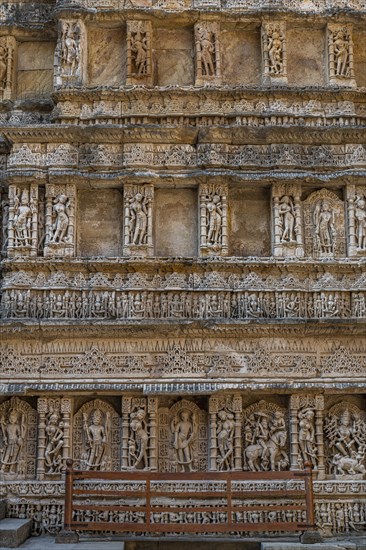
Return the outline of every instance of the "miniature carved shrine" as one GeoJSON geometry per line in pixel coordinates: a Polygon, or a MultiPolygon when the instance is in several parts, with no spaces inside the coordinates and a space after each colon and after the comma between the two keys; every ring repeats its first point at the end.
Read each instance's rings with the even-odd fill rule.
{"type": "MultiPolygon", "coordinates": [[[[82,470],[129,472],[281,472],[302,469],[309,460],[314,470],[316,526],[324,536],[358,534],[366,529],[366,61],[365,0],[62,0],[20,2],[15,0],[0,5],[0,198],[1,202],[0,495],[6,502],[8,517],[33,518],[33,535],[55,535],[62,526],[64,471],[68,457],[82,470]]],[[[286,511],[273,513],[267,510],[245,518],[249,521],[283,521],[286,511]]],[[[226,521],[209,513],[193,518],[195,524],[226,521]]],[[[139,515],[131,509],[128,521],[138,523],[139,515]]],[[[178,521],[188,522],[183,506],[178,521]]]]}

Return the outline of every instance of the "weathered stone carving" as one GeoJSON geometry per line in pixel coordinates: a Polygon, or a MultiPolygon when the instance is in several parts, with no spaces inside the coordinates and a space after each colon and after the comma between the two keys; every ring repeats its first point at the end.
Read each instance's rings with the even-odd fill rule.
{"type": "Polygon", "coordinates": [[[348,232],[348,255],[352,257],[353,256],[364,255],[366,252],[366,189],[363,187],[358,188],[353,185],[347,185],[346,188],[347,210],[348,232]]]}
{"type": "Polygon", "coordinates": [[[152,85],[151,39],[151,35],[152,33],[150,21],[145,20],[143,21],[127,21],[127,84],[143,84],[152,85]]]}
{"type": "Polygon", "coordinates": [[[287,58],[286,35],[286,28],[284,22],[271,21],[262,23],[262,48],[263,70],[263,79],[264,83],[273,84],[287,84],[287,58]]]}
{"type": "Polygon", "coordinates": [[[220,30],[219,23],[213,22],[201,21],[195,24],[195,44],[196,66],[196,74],[195,85],[200,86],[211,83],[219,84],[221,81],[221,68],[220,53],[219,36],[220,30]]]}
{"type": "Polygon", "coordinates": [[[274,227],[273,242],[273,253],[275,257],[285,257],[289,256],[300,257],[304,256],[301,198],[301,190],[300,186],[294,184],[284,185],[275,183],[272,187],[273,213],[273,223],[274,227]]]}
{"type": "Polygon", "coordinates": [[[200,253],[205,256],[213,255],[217,256],[222,255],[227,255],[228,251],[228,218],[227,195],[228,191],[226,185],[206,184],[202,184],[199,189],[200,203],[200,253]]]}
{"type": "Polygon", "coordinates": [[[257,471],[277,471],[287,469],[289,465],[289,460],[287,450],[288,446],[287,437],[287,430],[285,418],[285,411],[276,405],[266,401],[261,401],[244,409],[243,418],[244,464],[244,470],[257,471]]]}
{"type": "Polygon", "coordinates": [[[74,459],[79,467],[86,470],[115,470],[119,468],[119,449],[120,435],[119,416],[109,404],[102,400],[96,399],[83,405],[75,415],[73,422],[73,453],[74,459]]]}
{"type": "Polygon", "coordinates": [[[59,37],[55,52],[55,87],[68,86],[80,86],[84,84],[86,71],[87,48],[86,31],[83,21],[79,20],[59,20],[59,37]]]}
{"type": "Polygon", "coordinates": [[[334,86],[347,86],[356,87],[354,71],[353,42],[352,37],[352,25],[328,24],[327,30],[328,34],[328,56],[329,78],[329,83],[334,86]]]}
{"type": "Polygon", "coordinates": [[[149,256],[153,255],[153,227],[152,223],[153,213],[154,186],[149,183],[144,185],[124,185],[124,209],[125,213],[124,220],[124,254],[135,256],[149,256]]]}
{"type": "Polygon", "coordinates": [[[333,192],[323,189],[310,195],[303,203],[304,215],[305,234],[306,254],[315,258],[335,258],[344,255],[345,249],[344,204],[333,192]]]}
{"type": "Polygon", "coordinates": [[[174,404],[170,409],[163,408],[159,408],[159,469],[163,471],[184,472],[202,470],[207,469],[207,415],[192,401],[182,399],[174,404]]]}
{"type": "Polygon", "coordinates": [[[75,240],[76,190],[73,184],[57,185],[47,184],[46,189],[45,224],[44,257],[54,256],[69,257],[75,255],[75,240]]]}
{"type": "Polygon", "coordinates": [[[122,396],[122,448],[121,465],[122,469],[132,469],[157,470],[157,465],[157,398],[146,398],[122,396]]]}
{"type": "Polygon", "coordinates": [[[293,394],[290,399],[290,419],[291,441],[291,469],[303,468],[306,461],[310,461],[319,479],[324,479],[324,449],[323,426],[324,397],[321,395],[315,395],[293,394]]]}
{"type": "Polygon", "coordinates": [[[35,475],[36,442],[37,428],[37,418],[36,411],[26,402],[16,397],[12,398],[0,405],[0,478],[7,479],[33,479],[35,475]]]}
{"type": "Polygon", "coordinates": [[[31,257],[37,255],[38,219],[38,185],[32,185],[19,187],[12,185],[9,186],[9,206],[8,229],[8,257],[22,256],[31,257]]]}
{"type": "Polygon", "coordinates": [[[15,64],[16,44],[16,39],[12,36],[0,37],[0,100],[8,100],[12,98],[14,87],[15,64]]]}
{"type": "Polygon", "coordinates": [[[237,395],[233,396],[223,396],[221,397],[211,396],[209,403],[210,425],[210,470],[241,470],[241,465],[242,461],[241,456],[242,452],[241,431],[241,423],[242,401],[241,396],[237,395]]]}
{"type": "Polygon", "coordinates": [[[327,463],[329,473],[334,475],[336,479],[362,479],[366,473],[365,461],[366,453],[366,428],[365,413],[360,410],[356,405],[342,401],[332,407],[329,411],[324,423],[324,430],[326,439],[327,459],[327,463]]]}

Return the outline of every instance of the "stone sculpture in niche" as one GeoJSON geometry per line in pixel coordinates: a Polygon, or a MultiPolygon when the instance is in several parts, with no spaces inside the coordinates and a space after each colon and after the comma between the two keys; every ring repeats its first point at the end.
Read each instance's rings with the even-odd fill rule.
{"type": "Polygon", "coordinates": [[[147,185],[125,185],[124,190],[125,211],[124,226],[124,254],[129,255],[147,256],[153,254],[152,229],[153,185],[145,184],[147,185]]]}
{"type": "Polygon", "coordinates": [[[300,410],[298,414],[299,420],[299,429],[298,438],[300,451],[299,458],[299,463],[302,468],[307,460],[312,462],[314,469],[317,469],[317,448],[315,440],[315,424],[314,420],[315,416],[315,412],[310,408],[305,408],[307,409],[300,410]]]}
{"type": "Polygon", "coordinates": [[[46,186],[45,222],[44,253],[45,257],[52,256],[56,256],[69,257],[74,255],[75,251],[75,202],[76,192],[74,184],[58,185],[54,185],[50,184],[46,186]]]}
{"type": "Polygon", "coordinates": [[[27,256],[37,256],[38,218],[38,187],[34,185],[19,188],[12,185],[9,188],[9,207],[8,230],[8,255],[11,257],[22,255],[27,256]]]}
{"type": "Polygon", "coordinates": [[[127,84],[152,84],[151,42],[151,23],[148,21],[127,21],[127,84]]]}
{"type": "Polygon", "coordinates": [[[10,400],[4,402],[0,407],[0,477],[11,480],[16,479],[20,479],[33,478],[35,473],[36,433],[37,423],[36,412],[25,402],[13,396],[10,400]]]}
{"type": "Polygon", "coordinates": [[[11,99],[13,90],[14,72],[14,59],[16,43],[15,38],[11,36],[5,37],[0,37],[0,100],[11,99]]]}
{"type": "Polygon", "coordinates": [[[135,469],[139,468],[146,469],[148,468],[148,447],[149,437],[147,431],[147,422],[146,418],[147,414],[145,408],[138,408],[138,410],[131,412],[130,419],[130,425],[129,454],[129,467],[135,469]]]}
{"type": "Polygon", "coordinates": [[[365,414],[360,411],[356,406],[350,403],[341,402],[330,409],[324,423],[324,429],[328,451],[327,455],[329,472],[337,478],[359,479],[363,478],[366,472],[365,464],[366,450],[366,429],[365,414]]]}
{"type": "Polygon", "coordinates": [[[287,61],[285,24],[281,22],[269,22],[262,25],[262,49],[264,73],[263,78],[265,83],[279,83],[283,84],[287,83],[287,61]]]}
{"type": "Polygon", "coordinates": [[[53,410],[55,411],[50,411],[46,417],[46,426],[45,430],[46,436],[45,461],[45,472],[48,474],[60,473],[62,468],[62,450],[64,443],[64,424],[59,415],[59,411],[53,410]]]}
{"type": "Polygon", "coordinates": [[[344,205],[333,192],[323,189],[312,194],[303,203],[304,215],[306,253],[315,258],[334,258],[344,255],[345,251],[344,205]]]}
{"type": "Polygon", "coordinates": [[[134,469],[157,470],[156,456],[157,450],[157,399],[152,397],[148,398],[127,396],[122,396],[122,448],[121,465],[122,469],[134,469]]]}
{"type": "Polygon", "coordinates": [[[353,185],[347,185],[346,188],[347,208],[348,234],[348,252],[349,256],[353,256],[364,255],[366,252],[366,189],[363,187],[357,187],[353,185]]]}
{"type": "Polygon", "coordinates": [[[354,75],[353,43],[352,36],[352,25],[344,25],[328,24],[328,53],[329,75],[329,81],[331,85],[342,86],[350,86],[355,87],[356,83],[354,75]]]}
{"type": "Polygon", "coordinates": [[[275,257],[285,257],[290,256],[303,257],[304,253],[302,222],[301,197],[301,190],[299,185],[295,184],[274,184],[272,188],[274,233],[273,238],[273,252],[275,257]]]}
{"type": "Polygon", "coordinates": [[[207,184],[200,185],[200,246],[201,254],[206,255],[226,255],[228,250],[227,227],[227,188],[225,185],[207,184]]]}
{"type": "Polygon", "coordinates": [[[295,222],[296,222],[294,205],[293,198],[288,196],[284,196],[280,199],[279,208],[279,212],[281,220],[282,231],[281,240],[282,244],[283,242],[289,243],[296,242],[295,235],[295,222]]]}
{"type": "Polygon", "coordinates": [[[196,85],[201,85],[205,83],[212,82],[219,83],[221,79],[220,52],[219,47],[219,27],[218,23],[212,22],[205,22],[201,21],[195,25],[196,62],[196,85]]]}
{"type": "Polygon", "coordinates": [[[289,464],[289,460],[287,452],[287,432],[284,411],[272,403],[262,401],[247,408],[244,412],[243,434],[244,444],[244,470],[257,471],[273,471],[286,469],[289,464]]]}
{"type": "Polygon", "coordinates": [[[84,61],[87,57],[87,46],[86,33],[84,23],[80,20],[61,20],[59,23],[59,37],[55,52],[55,87],[66,85],[79,86],[83,85],[84,75],[86,68],[84,61]]]}
{"type": "Polygon", "coordinates": [[[107,456],[108,452],[108,440],[111,426],[110,425],[110,416],[108,411],[103,415],[102,411],[98,408],[93,410],[89,416],[85,412],[83,417],[84,423],[84,430],[86,435],[86,439],[88,443],[87,447],[87,451],[84,456],[85,464],[85,469],[90,470],[108,469],[109,461],[107,456]]]}
{"type": "Polygon", "coordinates": [[[171,429],[173,436],[173,445],[175,452],[175,460],[178,466],[178,469],[183,472],[188,471],[193,471],[193,441],[197,436],[197,421],[194,413],[187,409],[182,409],[171,421],[171,429]]]}
{"type": "Polygon", "coordinates": [[[229,470],[233,469],[234,459],[234,431],[235,429],[234,414],[231,412],[224,409],[218,412],[217,438],[219,454],[218,461],[218,470],[229,470]]]}
{"type": "Polygon", "coordinates": [[[241,470],[242,461],[241,452],[242,447],[241,436],[241,426],[242,400],[240,395],[229,395],[221,396],[215,395],[210,398],[209,404],[210,422],[210,470],[219,470],[223,471],[236,470],[241,470]]]}

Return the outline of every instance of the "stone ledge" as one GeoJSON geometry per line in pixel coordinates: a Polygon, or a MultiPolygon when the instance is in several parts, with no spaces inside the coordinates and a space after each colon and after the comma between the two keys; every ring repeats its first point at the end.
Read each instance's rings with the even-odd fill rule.
{"type": "Polygon", "coordinates": [[[0,521],[0,545],[5,547],[12,548],[16,548],[20,546],[30,535],[31,530],[32,520],[28,519],[4,519],[0,521]]]}

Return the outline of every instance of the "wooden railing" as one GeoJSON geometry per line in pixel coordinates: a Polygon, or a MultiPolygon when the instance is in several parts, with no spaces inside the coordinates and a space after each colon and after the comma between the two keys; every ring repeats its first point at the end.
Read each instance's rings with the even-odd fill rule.
{"type": "Polygon", "coordinates": [[[315,528],[311,463],[307,463],[304,471],[268,472],[210,472],[166,473],[145,471],[123,472],[83,471],[73,469],[73,461],[68,459],[66,472],[64,532],[81,531],[99,531],[155,534],[160,533],[226,533],[259,532],[300,532],[315,528]],[[204,490],[192,490],[192,484],[205,484],[204,490]],[[245,484],[240,482],[255,482],[255,490],[245,484]],[[79,482],[89,480],[89,484],[79,482]]]}

